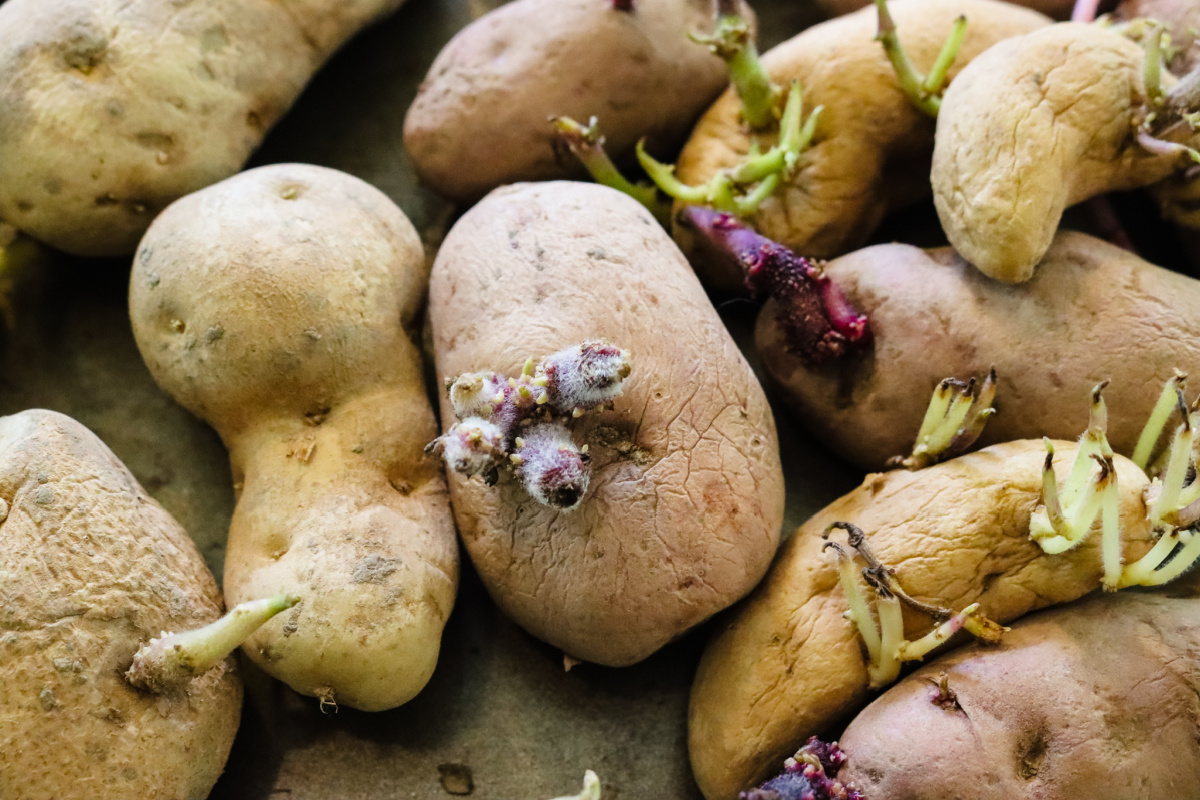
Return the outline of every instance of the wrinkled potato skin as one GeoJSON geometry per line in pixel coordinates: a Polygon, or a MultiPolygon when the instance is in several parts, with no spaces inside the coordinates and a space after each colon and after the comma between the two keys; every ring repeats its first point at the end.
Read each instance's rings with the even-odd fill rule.
{"type": "MultiPolygon", "coordinates": [[[[696,117],[728,85],[724,63],[705,47],[689,40],[688,33],[712,31],[715,10],[711,0],[635,0],[632,13],[614,9],[612,0],[517,0],[485,15],[459,33],[438,55],[405,118],[404,140],[418,175],[435,191],[459,203],[472,203],[495,187],[519,181],[547,180],[584,175],[576,158],[556,143],[549,116],[569,116],[584,124],[597,115],[610,157],[620,160],[630,155],[638,139],[646,136],[651,150],[667,156],[685,137],[696,117]]],[[[739,3],[742,13],[754,21],[749,6],[739,3]]]]}
{"type": "Polygon", "coordinates": [[[1172,47],[1178,49],[1178,53],[1167,64],[1173,74],[1182,76],[1191,70],[1200,60],[1200,50],[1197,46],[1196,30],[1200,30],[1200,4],[1193,0],[1123,0],[1112,14],[1117,21],[1129,21],[1140,18],[1156,20],[1165,24],[1170,37],[1172,47]]]}
{"type": "MultiPolygon", "coordinates": [[[[824,105],[811,148],[800,156],[796,173],[748,221],[757,231],[808,257],[830,258],[860,245],[888,212],[928,195],[927,169],[935,122],[915,108],[899,88],[894,71],[876,37],[877,17],[873,7],[810,28],[766,53],[761,60],[772,79],[782,86],[800,80],[806,111],[824,105]]],[[[902,44],[919,71],[931,67],[958,15],[965,13],[971,23],[951,75],[993,43],[1050,24],[1049,18],[1000,0],[899,0],[890,4],[902,44]]],[[[740,102],[730,89],[702,117],[678,160],[677,173],[686,184],[701,184],[722,168],[731,167],[747,154],[751,142],[746,128],[739,120],[740,102]]],[[[742,278],[729,264],[696,264],[707,284],[728,290],[738,290],[742,278]]]]}
{"type": "Polygon", "coordinates": [[[756,338],[766,371],[779,383],[785,401],[814,432],[843,457],[867,469],[882,467],[889,457],[910,452],[934,387],[944,377],[982,378],[992,366],[998,371],[997,409],[980,438],[982,444],[1026,438],[1077,438],[1087,426],[1089,392],[1101,380],[1112,379],[1104,393],[1109,409],[1108,437],[1116,452],[1131,453],[1162,387],[1176,369],[1200,375],[1200,282],[1148,263],[1130,253],[1082,233],[1060,232],[1031,282],[1011,286],[989,280],[947,248],[926,251],[902,244],[876,245],[829,262],[827,272],[870,319],[873,341],[869,352],[821,367],[810,367],[788,352],[771,303],[759,316],[756,338]]]}
{"type": "MultiPolygon", "coordinates": [[[[1074,5],[1074,0],[1018,0],[1013,0],[1017,4],[1030,8],[1046,15],[1055,20],[1065,20],[1070,18],[1074,5]]],[[[816,4],[820,7],[827,16],[834,17],[845,15],[872,4],[872,0],[816,0],[816,4]]]]}
{"type": "MultiPolygon", "coordinates": [[[[847,608],[832,554],[822,553],[822,533],[832,521],[849,521],[863,528],[874,553],[895,572],[902,587],[916,599],[958,610],[978,601],[989,618],[1003,624],[1040,608],[1073,600],[1099,587],[1102,572],[1098,526],[1086,542],[1062,556],[1048,557],[1028,537],[1030,515],[1038,502],[1045,451],[1039,440],[1003,443],[917,472],[899,471],[868,475],[861,486],[816,514],[786,542],[766,579],[720,628],[703,655],[692,690],[689,714],[689,750],[694,773],[707,800],[729,800],[774,772],[811,734],[828,734],[864,704],[869,696],[866,657],[855,627],[841,615],[847,608]]],[[[1141,494],[1148,479],[1131,461],[1117,457],[1123,542],[1127,559],[1148,551],[1151,535],[1141,494]]],[[[1058,442],[1055,471],[1064,480],[1074,458],[1075,444],[1058,442]]],[[[906,611],[906,633],[911,639],[931,629],[929,618],[906,611]]]]}
{"type": "Polygon", "coordinates": [[[220,775],[239,724],[242,689],[232,656],[188,684],[184,692],[159,696],[134,689],[122,677],[140,646],[161,632],[193,629],[215,621],[223,610],[220,592],[188,535],[144,490],[105,445],[80,423],[55,412],[36,410],[0,418],[0,496],[8,505],[0,536],[0,797],[24,800],[204,800],[220,775]]]}
{"type": "Polygon", "coordinates": [[[230,604],[287,590],[303,600],[243,647],[260,666],[298,691],[365,710],[382,710],[406,702],[426,684],[436,662],[442,628],[453,604],[457,579],[457,550],[444,480],[437,462],[422,455],[422,446],[436,435],[436,424],[424,390],[419,354],[411,339],[426,280],[421,244],[410,223],[388,198],[356,177],[309,165],[278,165],[249,171],[177,202],[156,220],[139,248],[131,278],[130,311],[139,348],[157,383],[217,430],[228,447],[238,499],[230,530],[224,585],[230,604]]]}
{"type": "Polygon", "coordinates": [[[1064,23],[998,44],[966,68],[947,90],[938,119],[931,177],[936,208],[949,242],[963,257],[990,277],[1010,283],[1027,282],[1049,248],[1065,208],[1101,193],[1138,188],[1164,179],[1181,165],[1177,158],[1153,155],[1138,145],[1132,135],[1135,114],[1147,102],[1142,78],[1143,48],[1120,34],[1088,24],[1064,23]]]}
{"type": "Polygon", "coordinates": [[[182,3],[166,0],[10,0],[0,5],[0,38],[7,44],[0,56],[0,218],[50,245],[82,256],[129,255],[156,214],[177,198],[235,174],[322,63],[356,31],[397,8],[402,0],[198,0],[182,3]]]}
{"type": "Polygon", "coordinates": [[[967,647],[918,671],[865,708],[839,739],[848,759],[839,775],[874,800],[938,800],[961,797],[983,800],[1145,800],[1200,797],[1200,752],[1195,735],[1200,713],[1200,640],[1196,624],[1199,601],[1122,593],[1114,597],[1097,597],[1021,621],[997,648],[967,647]],[[932,702],[942,672],[960,708],[944,709],[932,702]]]}
{"type": "MultiPolygon", "coordinates": [[[[580,508],[568,513],[538,505],[505,470],[496,486],[452,474],[451,491],[460,533],[484,582],[501,608],[527,630],[578,659],[613,666],[633,664],[750,591],[765,572],[778,544],[784,495],[774,420],[760,386],[673,242],[642,206],[619,192],[589,183],[522,184],[497,190],[458,221],[441,248],[431,276],[430,311],[439,376],[484,370],[517,375],[526,361],[600,336],[630,351],[634,368],[612,410],[590,412],[575,425],[575,441],[590,444],[592,482],[580,508]]],[[[443,426],[455,421],[447,397],[442,399],[443,426]]]]}

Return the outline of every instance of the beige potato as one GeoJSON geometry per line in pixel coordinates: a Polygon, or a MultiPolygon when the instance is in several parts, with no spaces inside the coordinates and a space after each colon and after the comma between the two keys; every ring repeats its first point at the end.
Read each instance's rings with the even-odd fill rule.
{"type": "Polygon", "coordinates": [[[1187,165],[1186,156],[1154,154],[1140,146],[1134,136],[1139,118],[1149,109],[1143,78],[1144,49],[1114,31],[1083,23],[1064,23],[998,44],[967,67],[946,91],[939,116],[931,173],[935,205],[950,244],[969,262],[994,279],[1015,283],[1028,280],[1049,249],[1065,208],[1099,194],[1151,185],[1187,165]]]}
{"type": "Polygon", "coordinates": [[[301,693],[366,710],[386,709],[406,702],[426,684],[436,663],[442,629],[453,605],[457,580],[457,550],[445,483],[436,460],[425,458],[421,449],[437,430],[424,388],[414,330],[426,280],[422,247],[408,219],[384,194],[356,178],[326,168],[304,165],[277,165],[252,170],[176,202],[155,221],[138,250],[130,283],[130,312],[139,348],[156,381],[185,406],[214,426],[228,447],[238,499],[231,526],[223,585],[231,604],[285,590],[304,599],[282,621],[254,635],[243,648],[256,663],[301,693]]]}
{"type": "Polygon", "coordinates": [[[1200,28],[1200,4],[1194,0],[1122,0],[1113,13],[1113,19],[1124,22],[1131,22],[1138,19],[1158,21],[1164,25],[1170,37],[1170,44],[1173,49],[1173,56],[1166,64],[1175,75],[1184,75],[1200,62],[1200,49],[1197,45],[1197,32],[1200,28]]]}
{"type": "Polygon", "coordinates": [[[17,800],[203,800],[221,773],[239,724],[242,689],[232,658],[190,682],[184,691],[158,695],[134,689],[123,677],[140,645],[163,630],[181,630],[208,624],[221,616],[221,594],[187,533],[144,490],[105,445],[80,423],[55,412],[35,410],[0,418],[0,755],[0,796],[17,800]]]}
{"type": "Polygon", "coordinates": [[[838,454],[865,468],[881,468],[890,456],[907,454],[917,435],[933,387],[945,377],[982,378],[992,366],[998,371],[997,413],[980,438],[983,443],[1047,436],[1066,439],[1077,437],[1087,425],[1089,391],[1102,380],[1112,379],[1104,394],[1110,410],[1108,438],[1116,452],[1131,453],[1162,386],[1177,368],[1200,377],[1200,282],[1145,262],[1131,253],[1084,234],[1062,231],[1056,238],[1032,281],[1017,286],[991,281],[945,247],[927,251],[897,243],[866,248],[828,263],[826,271],[870,322],[873,339],[869,351],[815,368],[788,352],[771,303],[760,314],[756,338],[764,366],[781,387],[786,404],[838,454]]]}
{"type": "MultiPolygon", "coordinates": [[[[474,202],[496,186],[526,180],[546,180],[584,175],[575,157],[556,145],[549,117],[566,115],[586,124],[590,116],[598,116],[611,157],[629,158],[638,139],[646,136],[651,150],[669,153],[683,140],[695,119],[727,84],[725,64],[705,46],[690,41],[688,33],[711,32],[716,18],[712,0],[630,0],[631,10],[620,10],[618,0],[517,0],[485,15],[458,33],[435,60],[405,119],[404,142],[419,177],[437,192],[460,203],[474,202]]],[[[741,13],[753,21],[753,12],[740,1],[741,13]]]]}
{"type": "MultiPolygon", "coordinates": [[[[801,155],[796,170],[748,221],[759,232],[807,257],[833,257],[860,245],[889,212],[928,195],[927,165],[933,142],[934,121],[915,108],[900,87],[882,46],[876,41],[877,15],[873,7],[812,27],[766,53],[761,61],[773,80],[782,86],[798,80],[803,88],[805,109],[824,106],[811,148],[801,155]]],[[[968,17],[967,33],[950,76],[1000,39],[1026,33],[1051,22],[1043,15],[1000,0],[901,0],[889,4],[902,44],[919,71],[929,70],[960,13],[968,17]]],[[[681,154],[676,171],[682,182],[698,186],[720,170],[733,167],[748,154],[752,138],[739,119],[740,102],[730,89],[704,114],[681,154]]],[[[697,261],[706,282],[726,290],[741,290],[742,276],[729,267],[697,261]]]]}
{"type": "MultiPolygon", "coordinates": [[[[863,529],[876,556],[895,571],[899,584],[917,600],[958,610],[977,601],[989,618],[1004,624],[1036,609],[1073,600],[1099,587],[1102,569],[1098,534],[1064,555],[1048,556],[1029,538],[1030,517],[1041,491],[1041,469],[1046,453],[1040,440],[1003,443],[917,472],[901,471],[869,475],[860,487],[819,512],[788,539],[766,579],[721,626],[703,654],[692,691],[689,713],[689,751],[695,777],[708,800],[729,800],[769,775],[812,734],[830,734],[866,703],[869,696],[866,659],[855,626],[842,616],[847,607],[834,560],[822,550],[821,532],[833,521],[849,521],[863,529]]],[[[1116,458],[1124,552],[1127,559],[1142,556],[1153,539],[1141,494],[1148,479],[1131,461],[1116,458]]],[[[1075,445],[1059,441],[1054,466],[1061,479],[1071,467],[1075,445]]],[[[929,618],[905,610],[905,633],[912,638],[932,628],[929,618]]]]}
{"type": "Polygon", "coordinates": [[[1019,621],[999,648],[966,647],[923,668],[866,707],[839,738],[848,758],[840,776],[873,800],[941,800],[950,796],[985,800],[1149,800],[1200,796],[1200,751],[1196,739],[1196,720],[1200,715],[1200,636],[1196,625],[1197,599],[1124,594],[1114,597],[1095,597],[1019,621]],[[941,678],[953,696],[934,704],[941,678]]]}
{"type": "MultiPolygon", "coordinates": [[[[564,512],[536,503],[507,471],[490,488],[480,479],[451,474],[453,506],[463,540],[489,592],[504,611],[527,630],[577,659],[613,666],[635,663],[748,592],[763,575],[778,544],[784,494],[774,420],[760,386],[677,248],[642,205],[617,191],[593,184],[558,182],[499,188],[460,219],[442,245],[431,275],[430,310],[438,372],[442,377],[487,370],[518,375],[526,361],[600,337],[630,352],[633,368],[611,410],[590,412],[578,420],[573,436],[591,449],[591,485],[578,510],[564,512]]],[[[455,419],[448,398],[442,398],[443,426],[455,419]]]]}
{"type": "MultiPolygon", "coordinates": [[[[1074,0],[1019,0],[1017,4],[1026,6],[1057,20],[1065,20],[1070,18],[1074,4],[1074,0]]],[[[827,16],[841,16],[858,10],[871,4],[873,0],[817,0],[817,4],[827,16]]]]}
{"type": "Polygon", "coordinates": [[[197,0],[181,3],[170,0],[10,0],[0,5],[0,38],[6,43],[0,62],[0,218],[52,246],[80,255],[129,255],[158,212],[179,197],[235,174],[318,68],[354,33],[397,8],[402,0],[197,0]]]}

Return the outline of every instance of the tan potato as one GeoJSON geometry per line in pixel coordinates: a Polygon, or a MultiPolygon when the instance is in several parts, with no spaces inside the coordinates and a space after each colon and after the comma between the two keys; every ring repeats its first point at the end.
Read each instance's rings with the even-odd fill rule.
{"type": "Polygon", "coordinates": [[[1104,394],[1111,410],[1108,435],[1116,452],[1131,453],[1162,386],[1177,368],[1200,377],[1200,282],[1148,263],[1126,251],[1081,233],[1061,232],[1031,282],[1016,286],[988,280],[946,247],[927,251],[902,244],[877,245],[827,263],[826,271],[870,322],[873,341],[868,352],[814,368],[788,352],[771,302],[760,315],[756,341],[766,369],[782,387],[786,403],[839,455],[867,468],[880,468],[890,457],[907,453],[917,435],[933,387],[945,377],[982,378],[992,366],[998,373],[997,409],[980,439],[985,443],[1044,436],[1067,439],[1082,433],[1087,421],[1087,395],[1097,382],[1112,379],[1104,394]]]}
{"type": "Polygon", "coordinates": [[[123,677],[140,645],[164,630],[181,630],[211,623],[221,615],[221,594],[187,533],[144,490],[105,445],[81,424],[56,412],[36,410],[0,418],[0,755],[0,797],[24,800],[117,800],[123,798],[204,799],[222,771],[239,723],[242,689],[232,657],[189,683],[185,691],[158,695],[134,689],[123,677]]]}
{"type": "MultiPolygon", "coordinates": [[[[1070,19],[1075,0],[1013,0],[1016,4],[1028,7],[1057,20],[1070,19]]],[[[851,13],[871,4],[873,0],[815,0],[817,4],[827,16],[835,17],[851,13]]]]}
{"type": "MultiPolygon", "coordinates": [[[[934,121],[915,108],[901,89],[882,46],[876,41],[877,17],[874,7],[812,27],[763,55],[762,62],[772,79],[782,86],[798,80],[803,88],[805,109],[824,106],[811,148],[801,155],[794,177],[785,181],[749,220],[757,231],[807,257],[832,257],[860,245],[889,212],[928,195],[927,165],[933,142],[934,121]]],[[[967,33],[950,76],[997,41],[1050,24],[1049,18],[1000,0],[900,0],[890,4],[900,40],[918,70],[929,70],[959,14],[968,16],[967,33]]],[[[730,89],[703,115],[682,153],[675,171],[684,184],[703,184],[719,170],[732,167],[748,153],[751,141],[746,127],[739,120],[740,102],[730,89]]],[[[706,282],[730,291],[742,288],[741,275],[726,266],[697,263],[706,282]]]]}
{"type": "Polygon", "coordinates": [[[941,800],[952,796],[982,800],[1147,800],[1200,797],[1200,752],[1196,740],[1196,720],[1200,713],[1200,638],[1196,624],[1198,600],[1124,594],[1116,597],[1096,597],[1020,621],[997,649],[969,647],[937,660],[890,690],[862,711],[839,739],[848,759],[839,776],[873,800],[941,800]],[[951,696],[944,696],[937,686],[943,682],[951,696]]]}
{"type": "Polygon", "coordinates": [[[998,44],[966,68],[946,91],[938,119],[931,175],[935,204],[949,242],[969,262],[994,279],[1009,282],[1027,281],[1049,248],[1065,208],[1105,192],[1132,189],[1158,182],[1186,164],[1179,154],[1155,154],[1140,146],[1134,136],[1139,117],[1149,109],[1143,78],[1144,49],[1116,32],[1085,23],[1064,23],[998,44]]]}
{"type": "Polygon", "coordinates": [[[278,165],[252,170],[176,202],[155,221],[139,248],[130,284],[130,312],[139,348],[157,383],[217,429],[228,447],[238,499],[230,529],[224,587],[231,604],[285,590],[304,598],[283,620],[251,638],[244,649],[265,670],[305,694],[368,711],[404,704],[426,684],[436,662],[442,628],[452,608],[457,582],[457,551],[445,484],[436,462],[420,451],[437,429],[424,389],[414,327],[426,280],[421,243],[404,214],[383,194],[353,176],[308,165],[278,165]]]}
{"type": "MultiPolygon", "coordinates": [[[[958,610],[977,601],[990,618],[1002,624],[1043,607],[1073,600],[1099,587],[1102,569],[1098,534],[1064,555],[1048,556],[1029,538],[1030,518],[1041,490],[1041,469],[1046,453],[1040,440],[1003,443],[917,472],[901,471],[869,475],[859,488],[819,512],[787,540],[765,581],[722,625],[703,655],[692,690],[689,714],[689,749],[694,775],[708,800],[729,800],[769,775],[811,735],[829,733],[865,704],[869,696],[866,660],[854,625],[842,616],[847,607],[834,561],[822,551],[821,533],[833,521],[849,521],[863,529],[876,556],[895,571],[899,584],[917,600],[958,610]]],[[[1152,533],[1141,496],[1148,479],[1132,462],[1116,458],[1124,555],[1134,559],[1149,549],[1152,533]]],[[[1075,445],[1059,442],[1054,466],[1061,479],[1071,467],[1075,445]]],[[[905,610],[906,636],[920,635],[932,627],[928,618],[905,610]]]]}
{"type": "Polygon", "coordinates": [[[324,61],[358,30],[396,9],[402,0],[287,0],[198,0],[182,3],[166,0],[11,0],[0,5],[0,39],[6,42],[0,64],[0,218],[52,246],[81,255],[128,255],[158,212],[175,199],[234,174],[324,61]]]}
{"type": "MultiPolygon", "coordinates": [[[[593,184],[560,182],[499,188],[460,219],[441,247],[431,276],[430,313],[439,375],[448,376],[486,370],[517,376],[527,360],[603,336],[632,354],[632,370],[612,410],[591,412],[576,421],[575,439],[591,447],[591,487],[577,510],[565,512],[537,504],[506,471],[491,488],[480,479],[451,474],[453,506],[463,540],[488,590],[505,612],[533,634],[580,660],[615,666],[635,663],[748,592],[764,573],[778,543],[784,498],[774,420],[760,386],[677,248],[642,205],[619,192],[593,184]]],[[[455,417],[448,399],[442,399],[444,427],[455,417]]]]}
{"type": "MultiPolygon", "coordinates": [[[[620,10],[621,0],[517,0],[491,12],[459,32],[435,60],[405,119],[404,140],[419,177],[438,193],[459,202],[474,202],[496,186],[526,180],[547,180],[584,174],[575,157],[556,145],[550,116],[568,116],[586,124],[590,116],[598,116],[610,156],[620,159],[630,156],[637,140],[645,135],[652,150],[668,153],[682,141],[696,118],[727,84],[725,64],[705,46],[690,41],[688,33],[712,31],[716,10],[711,0],[628,0],[631,10],[620,10]]],[[[749,7],[739,1],[740,13],[753,20],[749,7]]]]}
{"type": "Polygon", "coordinates": [[[1200,49],[1197,45],[1197,32],[1200,28],[1200,3],[1195,0],[1122,0],[1113,13],[1113,18],[1122,22],[1131,22],[1139,19],[1163,22],[1170,37],[1171,57],[1166,63],[1174,75],[1184,75],[1200,62],[1200,49]]]}

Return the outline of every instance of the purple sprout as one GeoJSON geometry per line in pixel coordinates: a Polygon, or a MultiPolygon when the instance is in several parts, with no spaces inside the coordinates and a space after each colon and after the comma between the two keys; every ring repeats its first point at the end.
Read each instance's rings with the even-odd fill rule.
{"type": "Polygon", "coordinates": [[[787,338],[786,350],[811,363],[824,363],[866,346],[871,338],[868,319],[854,308],[837,285],[823,273],[820,265],[755,232],[731,214],[700,206],[688,206],[681,214],[682,220],[701,234],[709,244],[721,254],[736,261],[744,271],[746,287],[756,296],[773,297],[780,306],[777,319],[787,338]]]}
{"type": "Polygon", "coordinates": [[[591,341],[548,355],[537,365],[529,358],[519,378],[510,378],[490,372],[465,373],[447,384],[450,400],[459,421],[427,446],[426,452],[440,453],[449,469],[469,476],[482,474],[486,483],[494,484],[501,466],[510,467],[532,497],[541,504],[568,510],[578,507],[590,482],[590,467],[586,444],[581,449],[572,441],[567,422],[612,401],[623,391],[623,382],[632,370],[628,353],[604,341],[591,341]]]}
{"type": "Polygon", "coordinates": [[[629,13],[634,13],[634,0],[612,0],[613,8],[618,11],[629,13]]]}
{"type": "Polygon", "coordinates": [[[791,758],[787,759],[783,771],[757,788],[740,793],[739,800],[866,800],[861,793],[837,780],[836,775],[841,765],[845,763],[846,757],[836,743],[825,743],[813,737],[791,758]]]}

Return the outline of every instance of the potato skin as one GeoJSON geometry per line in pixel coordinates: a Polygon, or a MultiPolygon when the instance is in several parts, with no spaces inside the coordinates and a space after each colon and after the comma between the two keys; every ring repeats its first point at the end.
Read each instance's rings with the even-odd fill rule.
{"type": "Polygon", "coordinates": [[[1097,382],[1112,379],[1104,394],[1110,411],[1108,437],[1116,452],[1131,453],[1162,386],[1176,368],[1200,375],[1200,282],[1155,266],[1124,250],[1082,233],[1060,232],[1032,281],[1017,286],[989,280],[947,248],[926,251],[899,243],[866,248],[830,262],[825,269],[870,320],[874,343],[865,355],[820,367],[807,366],[787,351],[770,302],[760,315],[756,337],[765,368],[780,385],[785,401],[814,432],[841,455],[864,468],[880,468],[889,457],[910,451],[935,384],[946,377],[980,377],[995,366],[999,380],[995,414],[981,437],[982,444],[1043,436],[1076,439],[1087,427],[1089,391],[1097,382]]]}
{"type": "MultiPolygon", "coordinates": [[[[899,88],[894,70],[876,39],[877,17],[873,7],[814,26],[769,51],[761,59],[770,76],[781,85],[800,80],[806,109],[824,106],[812,145],[799,159],[796,173],[748,221],[757,231],[807,257],[830,258],[860,245],[888,212],[929,195],[927,164],[933,144],[934,121],[915,108],[899,88]]],[[[919,71],[931,67],[958,14],[966,14],[971,22],[951,76],[981,52],[1003,38],[1023,34],[1051,22],[1045,16],[1000,0],[897,0],[889,4],[903,45],[919,71]]],[[[739,118],[740,102],[730,89],[702,117],[680,156],[676,172],[686,184],[701,184],[721,169],[731,167],[747,154],[751,139],[739,118]]],[[[727,264],[696,261],[705,283],[728,291],[741,291],[743,277],[727,264]]],[[[676,231],[688,251],[686,232],[676,231]]]]}
{"type": "Polygon", "coordinates": [[[1178,157],[1154,155],[1138,145],[1132,134],[1136,112],[1148,103],[1142,77],[1143,47],[1118,33],[1085,23],[1063,23],[1003,42],[966,67],[946,91],[938,119],[931,175],[935,205],[949,242],[969,262],[996,280],[1016,283],[1028,280],[1050,245],[1066,207],[1102,193],[1136,188],[1158,182],[1182,166],[1178,157]]]}
{"type": "MultiPolygon", "coordinates": [[[[1056,20],[1065,20],[1070,18],[1074,4],[1074,0],[1013,0],[1019,5],[1025,6],[1044,14],[1056,20]]],[[[816,3],[826,15],[833,17],[851,13],[871,4],[871,0],[816,0],[816,3]]]]}
{"type": "MultiPolygon", "coordinates": [[[[822,552],[822,532],[833,521],[847,521],[862,527],[875,554],[895,572],[902,587],[916,599],[958,610],[978,601],[989,618],[1003,624],[1037,609],[1075,599],[1099,587],[1102,570],[1098,529],[1085,543],[1061,556],[1048,557],[1028,537],[1030,515],[1038,501],[1045,450],[1040,440],[1003,443],[917,472],[899,471],[868,475],[862,485],[816,514],[785,543],[763,583],[726,619],[703,654],[692,690],[689,712],[689,751],[695,777],[708,800],[729,800],[772,774],[812,734],[829,734],[868,700],[867,662],[855,627],[841,616],[847,607],[832,557],[822,552]]],[[[1116,458],[1124,552],[1128,560],[1148,551],[1152,536],[1141,495],[1148,479],[1131,461],[1116,458]]],[[[1054,468],[1062,481],[1071,467],[1076,445],[1058,441],[1054,468]]],[[[906,633],[911,637],[929,631],[930,619],[905,611],[906,633]]]]}
{"type": "Polygon", "coordinates": [[[232,657],[187,685],[185,692],[159,696],[134,689],[122,677],[140,646],[163,630],[178,631],[204,626],[221,616],[221,594],[187,533],[144,490],[105,445],[80,423],[52,411],[32,410],[0,419],[0,494],[8,513],[0,518],[0,660],[0,796],[23,800],[204,800],[220,775],[239,723],[242,689],[232,657]]]}
{"type": "Polygon", "coordinates": [[[1096,597],[1020,621],[997,648],[970,646],[928,665],[891,689],[861,712],[839,739],[848,759],[839,775],[873,800],[938,800],[969,797],[973,800],[1145,800],[1200,797],[1200,749],[1195,738],[1200,711],[1200,638],[1196,624],[1200,600],[1121,593],[1117,596],[1096,597]],[[931,701],[943,672],[959,708],[943,709],[931,701]]]}
{"type": "MultiPolygon", "coordinates": [[[[444,241],[431,275],[430,310],[438,372],[444,377],[484,369],[516,376],[525,361],[601,336],[630,352],[634,368],[612,410],[593,412],[578,420],[575,441],[590,444],[592,483],[580,509],[567,514],[536,504],[506,471],[496,486],[452,474],[450,483],[457,524],[476,567],[499,607],[530,632],[578,659],[613,666],[633,664],[748,592],[763,575],[777,546],[783,508],[783,484],[773,417],[759,384],[676,247],[644,208],[620,192],[592,184],[557,182],[499,188],[460,219],[444,241]]],[[[442,425],[455,421],[447,397],[442,399],[442,425]]]]}
{"type": "Polygon", "coordinates": [[[214,427],[228,446],[238,500],[230,530],[224,585],[230,604],[286,590],[304,599],[282,615],[283,624],[256,633],[243,648],[254,661],[301,693],[370,711],[405,703],[426,684],[436,662],[442,628],[453,604],[457,581],[457,550],[446,488],[438,463],[421,452],[437,428],[423,385],[413,330],[426,279],[421,243],[407,218],[384,194],[356,178],[325,168],[292,164],[257,168],[182,199],[157,218],[139,248],[130,282],[130,311],[137,343],[157,383],[214,427]]]}
{"type": "MultiPolygon", "coordinates": [[[[724,63],[705,47],[689,40],[688,33],[713,30],[714,6],[709,0],[634,0],[632,13],[614,9],[613,0],[517,0],[487,14],[458,33],[436,58],[405,119],[404,140],[417,174],[435,191],[459,203],[472,203],[497,186],[515,182],[583,176],[583,170],[573,155],[556,145],[549,117],[569,116],[585,124],[597,115],[610,156],[619,160],[631,155],[638,138],[647,137],[650,150],[667,154],[683,140],[697,116],[728,85],[724,63]]],[[[738,0],[743,14],[753,20],[749,6],[738,0]]]]}
{"type": "Polygon", "coordinates": [[[156,214],[177,198],[234,174],[324,61],[357,30],[397,8],[402,0],[194,0],[185,4],[168,0],[9,0],[0,6],[0,38],[7,43],[0,55],[0,217],[42,241],[80,256],[129,255],[156,214]]]}

